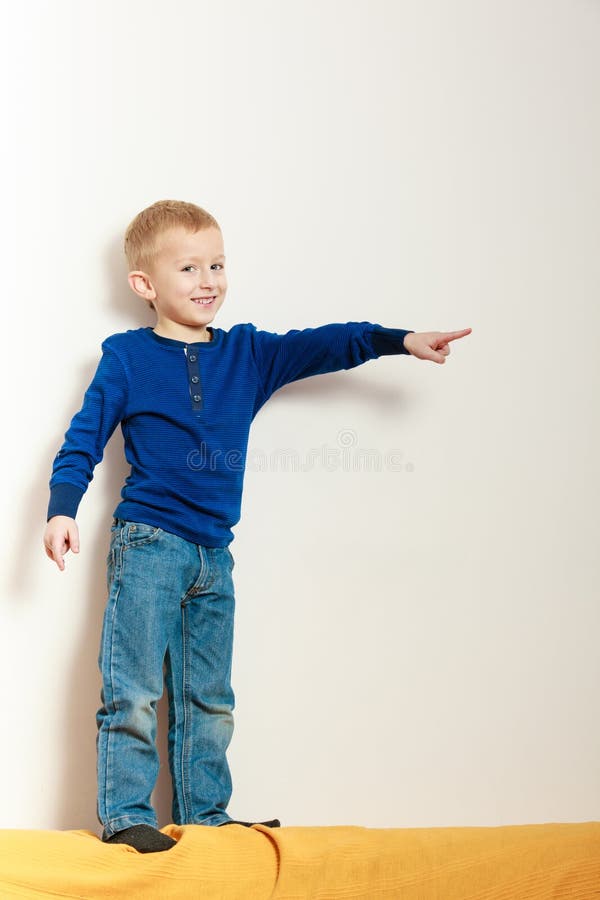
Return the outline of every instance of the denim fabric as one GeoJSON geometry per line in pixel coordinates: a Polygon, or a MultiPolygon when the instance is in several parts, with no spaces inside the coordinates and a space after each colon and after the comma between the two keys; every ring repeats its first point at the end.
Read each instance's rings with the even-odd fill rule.
{"type": "Polygon", "coordinates": [[[233,789],[226,753],[233,731],[234,693],[230,685],[234,612],[233,557],[228,547],[205,547],[145,523],[113,519],[107,566],[108,599],[104,616],[98,664],[102,675],[101,706],[97,713],[98,818],[103,827],[103,839],[129,826],[144,823],[158,827],[151,799],[160,764],[155,740],[157,728],[156,705],[163,692],[163,664],[169,704],[168,754],[173,787],[172,821],[177,824],[219,825],[232,820],[226,810],[233,789]]]}

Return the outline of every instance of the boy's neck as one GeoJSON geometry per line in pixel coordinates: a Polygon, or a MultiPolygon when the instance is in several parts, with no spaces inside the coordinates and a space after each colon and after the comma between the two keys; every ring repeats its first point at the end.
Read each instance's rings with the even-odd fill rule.
{"type": "Polygon", "coordinates": [[[190,329],[183,329],[181,332],[166,328],[161,324],[157,323],[153,329],[154,333],[163,337],[182,341],[187,343],[210,342],[213,338],[213,334],[205,328],[199,332],[194,332],[190,329]]]}

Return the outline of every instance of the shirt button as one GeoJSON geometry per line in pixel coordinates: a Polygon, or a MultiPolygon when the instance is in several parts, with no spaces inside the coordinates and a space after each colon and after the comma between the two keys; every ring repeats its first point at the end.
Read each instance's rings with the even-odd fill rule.
{"type": "Polygon", "coordinates": [[[189,357],[188,357],[190,362],[195,362],[197,358],[196,355],[189,355],[189,357]]]}
{"type": "Polygon", "coordinates": [[[191,377],[191,382],[195,384],[199,382],[199,377],[195,375],[191,377]]]}
{"type": "Polygon", "coordinates": [[[201,396],[197,394],[193,396],[193,398],[194,402],[198,402],[201,400],[201,396]]]}

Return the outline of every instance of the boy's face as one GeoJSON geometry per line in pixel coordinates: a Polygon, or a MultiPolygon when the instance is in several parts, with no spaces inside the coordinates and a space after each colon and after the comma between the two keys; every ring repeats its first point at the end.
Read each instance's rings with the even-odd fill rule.
{"type": "Polygon", "coordinates": [[[157,313],[156,331],[170,337],[192,342],[210,339],[205,326],[213,320],[224,299],[227,288],[223,239],[220,229],[212,227],[192,233],[183,228],[178,227],[171,229],[162,236],[161,249],[148,272],[137,271],[128,273],[129,282],[132,289],[146,300],[151,300],[157,313]],[[202,299],[213,297],[212,301],[207,304],[201,303],[202,299]]]}

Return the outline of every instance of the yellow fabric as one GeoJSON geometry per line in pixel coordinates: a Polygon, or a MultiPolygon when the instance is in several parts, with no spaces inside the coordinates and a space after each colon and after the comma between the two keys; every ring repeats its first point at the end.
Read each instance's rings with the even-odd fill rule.
{"type": "Polygon", "coordinates": [[[107,845],[90,831],[0,830],[0,898],[76,898],[112,900],[280,900],[352,900],[563,900],[600,900],[600,822],[511,826],[390,829],[372,829],[355,826],[250,828],[235,824],[224,827],[168,825],[161,830],[179,841],[176,847],[164,852],[142,854],[127,845],[107,845]]]}

